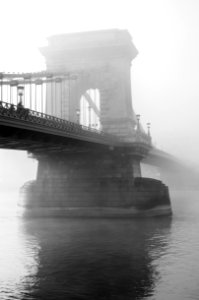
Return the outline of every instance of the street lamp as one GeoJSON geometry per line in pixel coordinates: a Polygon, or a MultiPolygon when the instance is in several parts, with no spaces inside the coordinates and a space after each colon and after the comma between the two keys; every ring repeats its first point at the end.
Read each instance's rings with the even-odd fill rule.
{"type": "Polygon", "coordinates": [[[77,121],[78,125],[80,122],[80,109],[76,109],[76,113],[77,121]]]}
{"type": "Polygon", "coordinates": [[[22,86],[18,86],[17,89],[18,94],[19,98],[19,101],[22,105],[22,100],[24,93],[24,87],[22,86]]]}
{"type": "Polygon", "coordinates": [[[136,115],[137,121],[137,130],[141,129],[140,128],[140,114],[138,114],[136,115]]]}
{"type": "Polygon", "coordinates": [[[150,129],[151,123],[147,123],[148,135],[150,138],[150,129]]]}

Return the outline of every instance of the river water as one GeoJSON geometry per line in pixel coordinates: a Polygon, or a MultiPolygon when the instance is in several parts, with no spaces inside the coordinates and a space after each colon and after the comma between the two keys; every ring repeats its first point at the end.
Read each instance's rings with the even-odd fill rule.
{"type": "Polygon", "coordinates": [[[0,300],[17,299],[30,300],[37,299],[41,300],[62,299],[89,299],[96,300],[101,299],[128,300],[139,299],[168,300],[199,299],[199,192],[185,192],[171,193],[173,212],[173,216],[143,219],[123,220],[116,219],[112,220],[104,219],[66,219],[62,218],[26,219],[14,216],[1,216],[0,221],[0,300]]]}

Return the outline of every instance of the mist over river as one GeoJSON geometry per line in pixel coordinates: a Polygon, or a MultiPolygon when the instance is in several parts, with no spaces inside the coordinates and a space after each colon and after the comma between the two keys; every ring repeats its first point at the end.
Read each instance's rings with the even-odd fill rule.
{"type": "Polygon", "coordinates": [[[128,300],[137,299],[166,300],[199,299],[199,192],[182,192],[171,192],[173,212],[173,217],[166,217],[134,219],[69,219],[61,218],[25,219],[12,215],[0,216],[0,300],[21,299],[25,300],[78,299],[115,299],[128,300]]]}

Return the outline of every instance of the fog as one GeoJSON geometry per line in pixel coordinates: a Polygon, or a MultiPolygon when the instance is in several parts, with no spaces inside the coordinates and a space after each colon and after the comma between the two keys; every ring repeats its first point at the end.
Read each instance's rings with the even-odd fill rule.
{"type": "MultiPolygon", "coordinates": [[[[141,115],[141,121],[144,128],[147,122],[151,122],[151,132],[154,146],[166,151],[187,162],[198,165],[199,139],[198,101],[199,95],[198,83],[199,77],[199,2],[195,0],[127,0],[123,1],[117,0],[83,0],[75,0],[71,1],[63,0],[50,1],[40,0],[28,1],[22,0],[14,1],[6,1],[0,0],[1,14],[0,25],[2,29],[0,35],[1,40],[0,57],[0,71],[34,71],[44,69],[45,65],[43,58],[39,52],[38,48],[46,44],[46,37],[56,34],[63,33],[116,28],[128,30],[139,53],[132,63],[132,98],[134,110],[141,115]]],[[[1,172],[0,177],[2,182],[16,179],[20,183],[26,179],[34,177],[36,164],[31,160],[26,159],[26,154],[0,150],[1,172]]]]}

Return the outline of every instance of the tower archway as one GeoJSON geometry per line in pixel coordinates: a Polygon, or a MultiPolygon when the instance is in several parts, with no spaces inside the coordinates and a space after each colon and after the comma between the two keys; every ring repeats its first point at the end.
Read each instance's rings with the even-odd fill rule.
{"type": "Polygon", "coordinates": [[[100,116],[100,93],[99,89],[89,89],[81,96],[80,103],[80,124],[87,126],[91,128],[99,130],[101,129],[100,116]]]}

